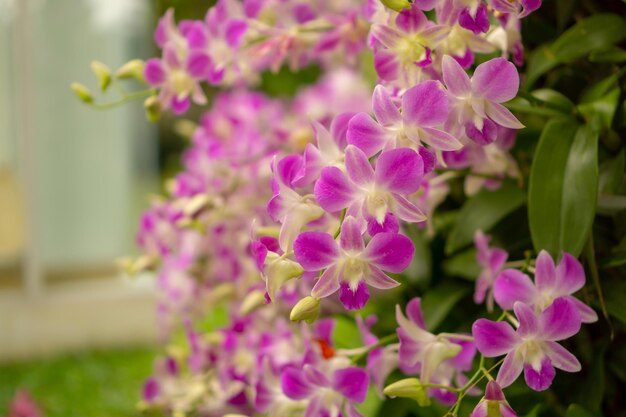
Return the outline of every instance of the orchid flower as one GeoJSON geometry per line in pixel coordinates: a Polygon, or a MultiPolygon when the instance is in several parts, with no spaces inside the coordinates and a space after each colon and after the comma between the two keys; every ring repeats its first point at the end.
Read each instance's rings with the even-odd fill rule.
{"type": "Polygon", "coordinates": [[[312,183],[318,178],[323,168],[330,166],[343,166],[345,142],[341,143],[341,138],[331,136],[331,134],[324,126],[317,122],[313,122],[313,126],[316,132],[317,146],[310,144],[306,144],[302,166],[299,172],[293,180],[293,184],[299,187],[303,187],[312,183]]]}
{"type": "Polygon", "coordinates": [[[300,234],[293,245],[296,259],[306,271],[325,270],[313,288],[311,295],[317,298],[327,297],[339,290],[341,300],[345,308],[350,310],[361,309],[370,297],[367,285],[380,289],[388,289],[399,285],[398,282],[386,275],[383,270],[398,274],[407,268],[413,256],[414,248],[410,239],[400,234],[380,233],[374,236],[366,246],[361,231],[361,227],[355,218],[349,216],[343,221],[338,244],[330,234],[319,232],[305,232],[300,234]]]}
{"type": "Polygon", "coordinates": [[[574,335],[580,330],[581,318],[575,305],[569,298],[558,298],[546,309],[538,315],[532,307],[522,302],[516,302],[513,307],[520,326],[515,330],[507,322],[496,322],[485,319],[479,319],[472,325],[472,332],[478,349],[485,358],[507,355],[499,370],[496,380],[501,387],[506,387],[512,384],[524,370],[526,384],[535,391],[543,391],[551,385],[555,375],[555,368],[568,372],[577,372],[582,368],[575,356],[557,343],[574,335]]]}
{"type": "Polygon", "coordinates": [[[476,282],[476,287],[474,295],[474,300],[477,304],[481,304],[487,299],[487,310],[492,312],[494,299],[493,292],[493,288],[496,278],[506,262],[508,257],[508,253],[502,249],[488,247],[491,237],[486,235],[480,230],[475,232],[474,243],[477,249],[477,253],[476,258],[478,263],[482,268],[481,272],[476,282]]]}
{"type": "Polygon", "coordinates": [[[451,117],[448,124],[463,126],[468,137],[480,144],[484,145],[495,141],[497,134],[497,125],[513,129],[519,129],[524,127],[511,112],[500,103],[508,101],[516,96],[519,85],[519,78],[517,70],[513,64],[502,58],[496,58],[479,65],[476,69],[472,78],[468,76],[459,63],[453,57],[445,56],[442,63],[443,71],[443,80],[447,87],[452,102],[451,117]]]}
{"type": "Polygon", "coordinates": [[[489,417],[492,415],[498,415],[497,412],[502,417],[517,417],[517,414],[509,405],[500,387],[496,381],[491,380],[487,384],[484,397],[479,402],[471,413],[470,417],[489,417]]]}
{"type": "Polygon", "coordinates": [[[522,18],[526,16],[539,8],[542,4],[542,0],[490,0],[491,6],[497,11],[503,13],[509,13],[515,15],[519,18],[522,18]]]}
{"type": "Polygon", "coordinates": [[[502,309],[511,310],[518,300],[534,307],[537,312],[544,311],[556,298],[563,297],[568,299],[574,304],[584,323],[591,323],[598,320],[597,312],[572,295],[583,287],[585,283],[585,275],[583,267],[577,259],[568,253],[564,253],[557,267],[548,252],[542,250],[537,257],[535,269],[535,284],[527,275],[515,269],[506,269],[497,277],[494,287],[495,300],[502,309]]]}
{"type": "Polygon", "coordinates": [[[423,171],[423,161],[419,154],[412,149],[404,148],[395,149],[384,152],[378,157],[374,170],[364,152],[353,145],[349,145],[345,152],[345,163],[347,176],[338,167],[327,167],[322,170],[320,179],[316,183],[314,189],[316,200],[322,208],[329,212],[337,212],[347,207],[347,214],[359,218],[367,219],[373,217],[379,224],[383,223],[388,212],[390,212],[400,219],[412,223],[423,221],[425,218],[419,208],[406,199],[405,195],[412,194],[418,190],[423,171]]]}
{"type": "Polygon", "coordinates": [[[421,384],[428,384],[437,378],[438,369],[444,361],[462,355],[458,365],[465,371],[468,358],[470,365],[473,357],[472,349],[464,350],[462,346],[446,337],[440,337],[426,330],[426,327],[421,308],[421,302],[420,298],[414,298],[407,304],[406,311],[408,318],[404,316],[399,306],[396,304],[396,319],[399,325],[397,332],[400,341],[399,350],[399,366],[403,372],[408,374],[419,372],[421,384]]]}
{"type": "Polygon", "coordinates": [[[483,0],[455,0],[455,5],[461,9],[459,16],[459,24],[464,28],[471,31],[476,34],[480,33],[484,33],[488,31],[490,27],[489,17],[486,5],[483,2],[483,0]]]}
{"type": "Polygon", "coordinates": [[[381,46],[376,48],[374,55],[374,66],[380,78],[389,81],[400,80],[407,87],[419,81],[421,69],[428,66],[432,63],[432,51],[448,35],[450,28],[443,25],[434,25],[428,20],[417,4],[411,4],[411,8],[400,11],[395,20],[395,28],[391,26],[377,23],[372,26],[370,34],[381,46]]]}
{"type": "Polygon", "coordinates": [[[377,121],[372,120],[370,116],[364,113],[358,113],[349,122],[347,134],[348,143],[358,146],[369,158],[383,149],[385,150],[403,146],[417,149],[419,144],[423,142],[440,151],[447,151],[460,149],[462,145],[455,137],[438,128],[448,119],[448,99],[442,85],[437,81],[425,81],[406,91],[402,97],[402,114],[394,103],[387,89],[381,85],[376,86],[372,99],[372,105],[377,121]]]}

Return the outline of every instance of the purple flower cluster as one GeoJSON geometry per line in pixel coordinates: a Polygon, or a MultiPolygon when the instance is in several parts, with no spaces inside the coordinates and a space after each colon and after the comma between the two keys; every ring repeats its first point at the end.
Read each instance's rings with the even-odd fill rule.
{"type": "Polygon", "coordinates": [[[206,101],[203,83],[231,87],[212,98],[212,107],[202,117],[183,156],[184,170],[168,183],[168,197],[154,202],[142,219],[137,241],[145,255],[135,269],[155,269],[160,296],[158,313],[165,341],[182,326],[185,342],[172,346],[144,387],[144,405],[177,414],[193,412],[207,416],[240,415],[356,417],[371,385],[381,395],[435,398],[445,404],[455,404],[467,394],[480,394],[470,374],[477,351],[484,357],[506,356],[495,381],[490,381],[472,416],[515,415],[501,392],[523,372],[528,385],[537,391],[549,387],[558,368],[573,373],[581,365],[559,342],[576,334],[582,324],[597,320],[595,312],[572,295],[585,284],[584,270],[575,258],[565,253],[557,267],[548,253],[540,252],[534,265],[534,281],[519,270],[507,269],[508,252],[489,246],[490,238],[479,232],[474,236],[481,273],[477,280],[474,301],[503,309],[505,321],[477,320],[471,333],[432,333],[425,324],[419,297],[408,302],[405,313],[396,305],[397,340],[377,337],[372,330],[377,317],[355,318],[363,346],[339,350],[332,336],[335,319],[322,317],[362,309],[376,294],[402,285],[415,251],[409,228],[433,229],[432,214],[449,193],[449,179],[465,176],[464,193],[498,188],[506,177],[520,175],[510,151],[521,123],[503,104],[516,96],[520,82],[516,64],[521,64],[520,19],[539,7],[541,1],[415,0],[393,9],[376,0],[321,1],[297,0],[219,0],[202,21],[175,22],[172,10],[161,18],[155,36],[163,56],[145,62],[145,80],[158,91],[157,102],[179,114],[206,101]],[[278,99],[250,90],[264,70],[276,71],[286,64],[294,71],[312,63],[322,68],[323,77],[291,98],[278,99]],[[376,80],[366,81],[363,54],[371,53],[376,80]],[[397,369],[411,379],[384,389],[389,375],[397,369]],[[477,54],[501,53],[470,70],[477,54]],[[227,323],[206,325],[221,311],[227,323]]]}

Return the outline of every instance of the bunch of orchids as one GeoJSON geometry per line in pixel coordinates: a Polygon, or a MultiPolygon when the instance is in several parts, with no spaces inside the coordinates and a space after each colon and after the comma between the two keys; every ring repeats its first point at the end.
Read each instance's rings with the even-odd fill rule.
{"type": "MultiPolygon", "coordinates": [[[[159,294],[158,315],[163,341],[168,347],[144,386],[142,408],[176,415],[358,417],[369,391],[381,397],[409,397],[426,406],[432,400],[450,407],[449,415],[458,415],[462,399],[476,396],[473,416],[516,416],[502,392],[523,374],[529,389],[540,391],[550,387],[557,370],[578,372],[581,363],[560,343],[578,333],[582,324],[597,320],[596,312],[573,295],[585,285],[585,271],[575,257],[563,252],[556,261],[545,251],[521,261],[510,261],[505,249],[490,247],[490,237],[477,230],[475,241],[478,263],[482,269],[476,281],[475,302],[502,313],[497,321],[481,318],[465,331],[442,333],[427,325],[420,297],[395,306],[396,332],[383,337],[376,336],[377,321],[393,317],[393,305],[378,317],[351,313],[368,308],[368,302],[407,287],[416,252],[414,235],[434,236],[433,215],[462,178],[461,192],[470,197],[483,189],[494,190],[521,174],[510,151],[522,124],[503,104],[516,97],[520,82],[517,66],[524,62],[519,21],[541,6],[541,0],[321,0],[218,0],[202,20],[175,22],[173,9],[160,18],[154,38],[163,56],[122,66],[114,78],[132,77],[149,85],[146,109],[152,118],[167,110],[182,115],[193,104],[207,104],[206,85],[226,88],[209,99],[213,105],[204,113],[183,156],[183,170],[167,183],[168,195],[155,201],[143,216],[137,240],[144,256],[124,264],[129,271],[155,270],[159,294]],[[314,84],[299,88],[292,98],[275,98],[256,90],[264,71],[277,71],[285,65],[293,72],[314,65],[323,73],[314,84]],[[349,320],[360,337],[356,347],[340,346],[332,329],[349,320]]],[[[94,101],[81,85],[74,88],[85,101],[94,101]]],[[[107,69],[98,65],[100,78],[107,82],[107,69]]]]}

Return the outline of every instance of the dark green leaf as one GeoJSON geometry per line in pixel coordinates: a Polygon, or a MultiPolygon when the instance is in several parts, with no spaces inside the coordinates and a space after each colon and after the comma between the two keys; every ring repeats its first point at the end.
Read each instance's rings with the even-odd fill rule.
{"type": "Polygon", "coordinates": [[[442,265],[443,271],[448,275],[461,277],[473,281],[475,281],[480,273],[480,267],[477,263],[476,258],[476,251],[473,247],[469,249],[461,252],[452,257],[445,260],[442,265]]]}
{"type": "Polygon", "coordinates": [[[547,249],[554,257],[559,257],[562,250],[577,256],[581,253],[590,229],[595,214],[598,184],[597,147],[598,134],[587,126],[580,127],[573,119],[557,119],[549,122],[542,132],[531,169],[528,204],[531,234],[535,250],[547,249]]]}
{"type": "Polygon", "coordinates": [[[569,417],[596,417],[596,415],[588,411],[581,406],[577,404],[572,404],[568,407],[566,416],[569,417]]]}
{"type": "Polygon", "coordinates": [[[604,281],[603,288],[606,295],[605,300],[606,307],[609,314],[625,324],[626,324],[626,308],[624,308],[624,301],[626,298],[626,280],[622,279],[613,279],[605,282],[604,281]]]}
{"type": "Polygon", "coordinates": [[[557,60],[561,63],[567,63],[586,56],[595,51],[605,50],[618,43],[626,39],[626,21],[621,17],[615,14],[597,14],[580,21],[557,39],[550,48],[553,52],[557,60]]]}
{"type": "Polygon", "coordinates": [[[589,103],[601,99],[610,90],[616,85],[620,77],[626,73],[626,66],[619,71],[593,85],[586,90],[583,94],[580,99],[580,103],[589,103]]]}
{"type": "Polygon", "coordinates": [[[551,89],[539,89],[532,92],[532,96],[541,101],[546,103],[550,107],[561,111],[565,113],[571,113],[574,108],[574,103],[561,93],[551,89]]]}
{"type": "Polygon", "coordinates": [[[468,200],[461,209],[455,224],[447,240],[445,249],[447,254],[450,254],[472,242],[476,230],[488,231],[508,214],[526,202],[526,196],[523,190],[517,187],[515,183],[506,181],[501,188],[495,191],[483,190],[468,200]]]}
{"type": "Polygon", "coordinates": [[[616,47],[610,49],[605,51],[595,51],[590,54],[589,59],[591,62],[602,63],[620,63],[626,61],[626,50],[616,47]]]}
{"type": "Polygon", "coordinates": [[[626,167],[626,153],[623,148],[622,151],[615,157],[607,160],[601,164],[599,172],[599,187],[600,193],[609,194],[618,194],[623,184],[626,167]]]}
{"type": "Polygon", "coordinates": [[[531,86],[540,77],[547,72],[559,65],[559,61],[547,44],[536,49],[531,55],[528,64],[528,68],[526,74],[526,83],[531,86]]]}
{"type": "Polygon", "coordinates": [[[590,121],[597,117],[601,121],[603,128],[610,129],[612,125],[614,116],[617,109],[620,91],[617,87],[596,100],[591,102],[582,104],[578,106],[578,110],[590,121]]]}
{"type": "Polygon", "coordinates": [[[596,351],[592,362],[589,367],[587,376],[581,388],[580,402],[585,408],[595,412],[599,412],[601,407],[605,389],[605,358],[606,348],[602,347],[596,351]]]}
{"type": "Polygon", "coordinates": [[[426,324],[428,329],[433,330],[437,328],[444,320],[448,314],[462,297],[468,293],[468,287],[450,283],[444,283],[426,292],[422,299],[422,307],[426,324]]]}

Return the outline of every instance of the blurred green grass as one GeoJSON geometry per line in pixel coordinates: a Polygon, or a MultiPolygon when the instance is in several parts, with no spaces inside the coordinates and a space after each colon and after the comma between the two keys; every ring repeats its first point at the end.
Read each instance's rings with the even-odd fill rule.
{"type": "Polygon", "coordinates": [[[96,351],[70,354],[48,359],[25,362],[0,364],[0,416],[5,416],[8,405],[18,389],[27,389],[48,417],[125,417],[138,415],[136,406],[144,379],[151,373],[153,360],[155,356],[154,350],[136,348],[134,349],[96,351]]]}

